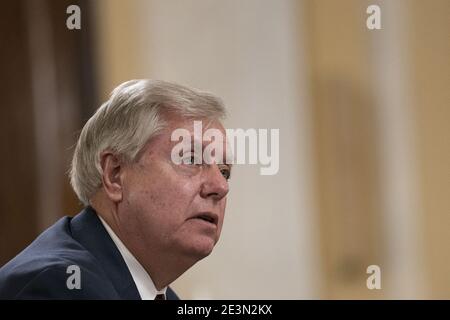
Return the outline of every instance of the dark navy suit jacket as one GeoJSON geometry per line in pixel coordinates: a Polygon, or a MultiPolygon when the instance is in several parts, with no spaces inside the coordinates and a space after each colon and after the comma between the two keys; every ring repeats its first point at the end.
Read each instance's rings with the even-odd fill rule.
{"type": "MultiPolygon", "coordinates": [[[[0,269],[0,299],[140,299],[139,293],[131,275],[120,253],[96,214],[92,207],[88,207],[73,218],[64,217],[44,232],[19,254],[0,269]],[[80,268],[80,290],[67,285],[68,280],[74,273],[68,266],[75,265],[80,268]]],[[[169,288],[166,293],[167,299],[178,299],[177,295],[169,288]]]]}

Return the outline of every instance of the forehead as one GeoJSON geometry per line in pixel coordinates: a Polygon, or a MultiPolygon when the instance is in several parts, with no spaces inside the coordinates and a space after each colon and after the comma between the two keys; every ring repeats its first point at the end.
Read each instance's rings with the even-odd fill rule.
{"type": "Polygon", "coordinates": [[[224,143],[226,143],[226,131],[220,121],[203,118],[189,118],[176,115],[164,115],[165,127],[154,137],[148,141],[143,151],[149,151],[152,153],[158,150],[159,151],[164,152],[171,149],[175,144],[179,143],[179,140],[174,140],[171,138],[174,131],[178,129],[182,129],[189,133],[192,143],[206,144],[210,141],[204,141],[204,133],[209,129],[215,129],[220,132],[224,143]],[[199,124],[201,124],[201,132],[197,132],[199,131],[199,124]]]}
{"type": "Polygon", "coordinates": [[[219,120],[215,120],[204,118],[189,118],[176,115],[170,115],[165,117],[166,123],[167,124],[166,129],[163,134],[170,136],[174,130],[179,129],[184,129],[188,130],[193,135],[195,130],[201,128],[203,132],[209,129],[217,129],[222,132],[225,137],[225,130],[223,126],[219,120]]]}
{"type": "MultiPolygon", "coordinates": [[[[219,120],[213,120],[205,118],[189,118],[176,115],[164,116],[165,127],[159,133],[148,141],[141,154],[146,154],[146,158],[150,159],[154,156],[160,156],[164,158],[170,157],[174,147],[181,145],[191,145],[187,148],[196,148],[195,145],[201,145],[200,150],[204,150],[211,141],[215,141],[216,147],[222,145],[218,152],[223,152],[221,157],[218,153],[219,158],[223,158],[224,163],[228,163],[228,156],[232,156],[233,152],[228,149],[228,142],[225,128],[219,120]],[[172,136],[173,133],[180,129],[184,132],[182,141],[179,135],[175,134],[175,140],[172,136]]],[[[140,155],[138,159],[143,159],[140,155]]]]}

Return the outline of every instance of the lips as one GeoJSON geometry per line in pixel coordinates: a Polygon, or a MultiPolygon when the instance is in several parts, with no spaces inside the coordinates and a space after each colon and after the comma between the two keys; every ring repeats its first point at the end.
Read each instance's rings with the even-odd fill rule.
{"type": "Polygon", "coordinates": [[[218,215],[215,214],[211,212],[204,212],[197,214],[190,219],[199,219],[215,225],[219,224],[218,223],[218,215]]]}

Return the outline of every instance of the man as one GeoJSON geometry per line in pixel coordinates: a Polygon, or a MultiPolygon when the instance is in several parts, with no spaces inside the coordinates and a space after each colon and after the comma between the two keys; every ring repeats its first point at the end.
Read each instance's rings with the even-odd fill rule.
{"type": "Polygon", "coordinates": [[[195,263],[210,254],[219,238],[223,222],[231,167],[221,157],[207,163],[195,160],[194,144],[199,143],[204,147],[204,141],[194,141],[180,164],[173,161],[172,151],[179,141],[172,141],[172,133],[178,129],[185,129],[194,137],[193,121],[202,121],[203,129],[217,129],[225,136],[225,130],[219,121],[225,116],[225,110],[220,100],[211,95],[168,82],[147,80],[133,80],[122,84],[113,91],[110,97],[87,122],[81,133],[74,153],[70,177],[74,191],[85,206],[84,210],[73,218],[65,217],[45,231],[29,246],[0,270],[0,299],[178,299],[176,295],[168,286],[195,263]]]}

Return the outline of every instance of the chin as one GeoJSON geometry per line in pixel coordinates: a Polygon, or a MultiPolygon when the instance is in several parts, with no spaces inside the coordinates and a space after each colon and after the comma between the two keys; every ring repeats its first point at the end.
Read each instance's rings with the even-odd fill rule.
{"type": "Polygon", "coordinates": [[[212,239],[208,237],[203,237],[189,244],[187,250],[191,256],[195,257],[198,260],[202,259],[210,255],[213,250],[215,245],[215,241],[212,239]]]}

